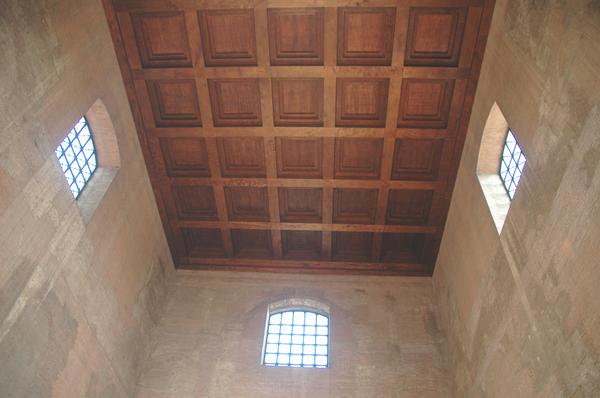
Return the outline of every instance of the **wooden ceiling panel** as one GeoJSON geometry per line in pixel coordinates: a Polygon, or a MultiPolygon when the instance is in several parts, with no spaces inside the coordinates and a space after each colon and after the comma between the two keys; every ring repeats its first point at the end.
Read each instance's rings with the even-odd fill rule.
{"type": "Polygon", "coordinates": [[[279,188],[279,203],[280,219],[283,222],[310,223],[322,223],[322,190],[317,188],[279,188]]]}
{"type": "Polygon", "coordinates": [[[333,259],[335,260],[356,262],[367,261],[371,259],[373,243],[373,233],[355,232],[333,232],[333,259]]]}
{"type": "Polygon", "coordinates": [[[393,48],[396,7],[377,8],[349,7],[338,9],[338,65],[391,65],[393,48]]]}
{"type": "Polygon", "coordinates": [[[448,124],[450,109],[454,88],[454,80],[448,79],[403,79],[401,93],[398,123],[398,127],[415,128],[446,128],[448,124]]]}
{"type": "Polygon", "coordinates": [[[230,9],[228,10],[205,10],[198,13],[205,64],[210,67],[223,66],[257,66],[257,54],[255,36],[254,9],[230,9]]]}
{"type": "Polygon", "coordinates": [[[375,220],[377,205],[377,201],[379,190],[375,189],[334,189],[333,212],[333,222],[340,224],[374,224],[375,220]]]}
{"type": "Polygon", "coordinates": [[[163,223],[177,268],[411,275],[432,275],[465,138],[494,0],[462,0],[432,1],[358,0],[351,4],[345,0],[246,0],[239,2],[223,0],[104,0],[119,61],[163,223]]]}
{"type": "Polygon", "coordinates": [[[324,84],[322,78],[281,78],[272,80],[273,110],[274,126],[323,126],[323,96],[324,84]]]}
{"type": "Polygon", "coordinates": [[[324,8],[281,8],[279,9],[268,9],[269,48],[271,65],[323,65],[324,61],[324,8]]]}
{"type": "Polygon", "coordinates": [[[282,231],[282,239],[283,257],[287,259],[306,260],[317,260],[321,258],[321,245],[322,239],[321,232],[315,231],[282,231]]]}
{"type": "Polygon", "coordinates": [[[188,256],[201,256],[211,258],[218,258],[225,257],[225,252],[220,229],[209,229],[187,228],[183,228],[182,231],[183,238],[188,256]]]}
{"type": "Polygon", "coordinates": [[[420,263],[423,261],[423,254],[425,247],[426,236],[422,234],[398,233],[385,233],[383,236],[382,251],[381,260],[385,262],[397,262],[420,263]]]}
{"type": "Polygon", "coordinates": [[[132,14],[132,23],[142,66],[146,68],[181,67],[192,67],[191,51],[190,52],[184,13],[180,11],[169,12],[136,13],[132,14]]]}
{"type": "Polygon", "coordinates": [[[336,126],[345,127],[385,127],[386,121],[389,83],[389,78],[345,78],[337,80],[336,107],[336,126]]]}
{"type": "Polygon", "coordinates": [[[468,8],[464,7],[433,8],[429,7],[414,7],[410,9],[408,33],[405,56],[405,65],[416,66],[442,66],[449,67],[458,65],[460,52],[468,8]]]}
{"type": "Polygon", "coordinates": [[[281,178],[302,178],[306,179],[315,178],[322,178],[323,152],[323,143],[321,138],[315,138],[291,137],[287,138],[283,137],[276,137],[277,163],[277,175],[281,178]]]}
{"type": "Polygon", "coordinates": [[[173,138],[165,138],[160,138],[160,146],[167,175],[171,177],[210,177],[210,172],[204,138],[193,138],[189,137],[173,138]]]}
{"type": "Polygon", "coordinates": [[[152,106],[152,113],[156,127],[198,127],[202,126],[198,99],[196,89],[196,85],[194,79],[166,79],[162,80],[151,80],[147,81],[147,86],[149,98],[152,106]]]}
{"type": "Polygon", "coordinates": [[[432,181],[438,178],[440,164],[444,145],[444,141],[440,139],[413,139],[406,138],[402,139],[397,139],[395,143],[394,154],[392,166],[392,179],[417,181],[421,180],[428,181],[432,181]]]}
{"type": "Polygon", "coordinates": [[[335,142],[334,177],[342,179],[378,179],[380,174],[380,166],[383,143],[383,139],[361,138],[337,138],[335,142]]]}
{"type": "Polygon", "coordinates": [[[177,215],[182,219],[213,220],[218,220],[218,216],[212,186],[190,185],[174,185],[173,192],[177,209],[177,215]]]}
{"type": "Polygon", "coordinates": [[[264,141],[262,137],[225,137],[217,139],[217,143],[222,176],[227,177],[266,177],[266,169],[264,149],[264,141]]]}
{"type": "Polygon", "coordinates": [[[232,230],[231,233],[233,243],[234,253],[235,257],[248,258],[269,258],[273,256],[273,252],[270,231],[264,230],[245,229],[243,230],[232,230]]]}
{"type": "Polygon", "coordinates": [[[417,190],[398,189],[389,191],[388,207],[386,221],[387,224],[409,225],[427,225],[429,222],[429,217],[434,195],[434,191],[428,190],[417,190]]]}
{"type": "Polygon", "coordinates": [[[269,211],[267,189],[258,187],[225,187],[224,190],[227,206],[229,220],[236,221],[269,221],[269,211]]]}
{"type": "Polygon", "coordinates": [[[262,121],[259,84],[257,79],[212,79],[208,81],[213,119],[213,124],[217,127],[240,126],[262,126],[262,121]]]}

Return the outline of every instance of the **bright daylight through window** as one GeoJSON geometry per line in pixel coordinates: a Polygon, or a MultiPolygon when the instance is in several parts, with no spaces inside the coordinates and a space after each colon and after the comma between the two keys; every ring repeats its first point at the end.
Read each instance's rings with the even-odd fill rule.
{"type": "Polygon", "coordinates": [[[82,117],[72,129],[55,151],[67,182],[74,197],[78,198],[97,168],[96,150],[94,144],[91,130],[85,117],[82,117]]]}
{"type": "Polygon", "coordinates": [[[499,172],[501,179],[510,199],[513,199],[524,169],[526,161],[526,158],[512,130],[509,129],[506,136],[500,164],[499,172]]]}
{"type": "Polygon", "coordinates": [[[284,312],[280,312],[269,315],[263,358],[263,364],[269,366],[326,368],[329,364],[328,358],[329,350],[329,317],[314,312],[301,310],[289,310],[284,312]]]}

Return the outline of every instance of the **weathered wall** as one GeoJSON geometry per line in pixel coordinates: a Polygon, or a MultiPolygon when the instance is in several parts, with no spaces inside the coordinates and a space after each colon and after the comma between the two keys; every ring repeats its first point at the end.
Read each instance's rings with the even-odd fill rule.
{"type": "Polygon", "coordinates": [[[464,153],[444,239],[434,277],[439,325],[447,336],[446,346],[456,397],[600,397],[600,301],[598,297],[600,223],[600,3],[596,1],[560,1],[498,0],[464,153]],[[476,175],[476,165],[483,128],[488,114],[495,100],[517,133],[528,159],[524,175],[500,237],[495,228],[476,175]]]}
{"type": "Polygon", "coordinates": [[[146,340],[147,329],[153,324],[154,309],[164,290],[164,279],[172,267],[138,142],[100,0],[20,0],[0,2],[0,217],[0,397],[130,397],[135,384],[138,353],[146,340]],[[103,100],[113,120],[120,148],[121,168],[89,223],[85,223],[65,181],[53,152],[57,142],[98,97],[103,100]]]}
{"type": "Polygon", "coordinates": [[[438,348],[439,335],[434,322],[431,281],[427,278],[325,276],[196,271],[180,271],[170,286],[165,311],[152,340],[152,353],[139,380],[137,396],[141,398],[192,397],[228,398],[235,397],[251,398],[308,397],[314,398],[337,397],[381,398],[448,397],[447,382],[438,348]],[[260,362],[268,304],[290,297],[317,300],[330,306],[331,326],[331,352],[329,369],[274,368],[262,366],[260,362]]]}

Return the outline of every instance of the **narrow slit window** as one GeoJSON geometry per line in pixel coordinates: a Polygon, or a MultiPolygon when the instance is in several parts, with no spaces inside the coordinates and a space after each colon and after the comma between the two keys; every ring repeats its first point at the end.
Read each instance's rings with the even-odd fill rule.
{"type": "Polygon", "coordinates": [[[71,130],[55,151],[63,172],[73,196],[77,199],[94,173],[97,167],[96,151],[91,130],[85,117],[82,117],[71,130]]]}
{"type": "Polygon", "coordinates": [[[505,189],[510,199],[513,199],[520,180],[526,163],[526,158],[524,153],[515,136],[514,132],[510,128],[506,135],[500,163],[499,174],[505,189]]]}
{"type": "Polygon", "coordinates": [[[330,328],[329,317],[318,313],[304,310],[288,310],[269,314],[263,357],[263,364],[267,366],[327,368],[329,364],[329,332],[330,328]]]}

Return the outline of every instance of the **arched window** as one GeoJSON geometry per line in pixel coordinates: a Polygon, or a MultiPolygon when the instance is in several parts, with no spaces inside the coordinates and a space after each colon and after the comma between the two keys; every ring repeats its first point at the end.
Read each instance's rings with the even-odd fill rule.
{"type": "Polygon", "coordinates": [[[85,224],[91,221],[95,212],[108,190],[120,167],[120,156],[116,131],[107,108],[101,99],[97,99],[79,120],[75,123],[65,138],[64,131],[51,132],[51,142],[56,143],[55,155],[71,192],[85,224]]]}
{"type": "Polygon", "coordinates": [[[492,107],[484,128],[477,166],[477,175],[487,203],[498,232],[501,232],[511,204],[524,171],[526,160],[525,155],[518,141],[514,130],[510,128],[507,120],[496,102],[492,107]]]}
{"type": "Polygon", "coordinates": [[[327,312],[299,307],[275,310],[268,315],[263,353],[263,364],[267,366],[327,368],[329,364],[330,328],[330,320],[327,312]]]}
{"type": "Polygon", "coordinates": [[[96,170],[97,165],[96,152],[92,133],[87,120],[84,115],[75,125],[56,149],[55,152],[73,196],[77,199],[96,170]]]}

